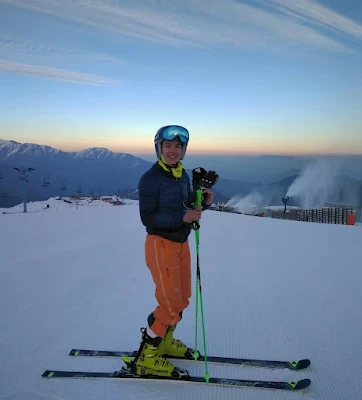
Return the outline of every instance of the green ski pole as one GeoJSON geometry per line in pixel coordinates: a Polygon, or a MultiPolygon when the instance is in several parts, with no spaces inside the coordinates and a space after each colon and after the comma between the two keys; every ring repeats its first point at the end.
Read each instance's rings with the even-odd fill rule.
{"type": "MultiPolygon", "coordinates": [[[[204,349],[205,373],[205,380],[208,384],[210,377],[208,371],[207,356],[206,341],[206,337],[204,319],[203,301],[202,294],[201,275],[200,271],[199,252],[199,228],[195,230],[196,253],[197,259],[196,289],[196,317],[195,340],[195,350],[194,355],[195,361],[198,357],[197,345],[198,331],[198,299],[200,302],[200,309],[201,313],[202,329],[204,349]]],[[[201,206],[202,198],[202,189],[197,189],[196,192],[196,207],[201,206]]]]}

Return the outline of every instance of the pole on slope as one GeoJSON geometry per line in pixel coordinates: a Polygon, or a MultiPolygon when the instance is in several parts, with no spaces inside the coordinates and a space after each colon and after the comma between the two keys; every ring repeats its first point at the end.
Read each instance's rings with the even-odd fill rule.
{"type": "MultiPolygon", "coordinates": [[[[200,301],[201,322],[202,328],[203,341],[204,349],[205,374],[205,380],[208,384],[210,378],[208,370],[207,356],[206,335],[204,319],[203,301],[201,279],[199,252],[200,225],[198,222],[198,226],[195,230],[196,254],[197,261],[196,278],[196,310],[195,333],[195,348],[194,357],[195,361],[198,358],[199,354],[197,349],[198,345],[198,306],[200,301]]],[[[196,201],[195,206],[197,207],[201,206],[202,200],[202,190],[198,189],[196,192],[196,201]]]]}
{"type": "Polygon", "coordinates": [[[28,173],[31,172],[35,170],[34,168],[26,167],[18,167],[20,168],[15,167],[13,168],[19,172],[19,179],[23,181],[23,212],[26,213],[27,211],[27,192],[26,183],[30,181],[29,180],[28,173]]]}

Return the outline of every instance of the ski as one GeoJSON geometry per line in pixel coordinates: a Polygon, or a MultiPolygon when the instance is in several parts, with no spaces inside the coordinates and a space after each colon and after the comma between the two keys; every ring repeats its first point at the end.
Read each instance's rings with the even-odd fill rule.
{"type": "Polygon", "coordinates": [[[192,384],[202,384],[223,387],[230,387],[239,388],[243,387],[258,388],[282,390],[292,391],[299,390],[306,388],[311,384],[311,380],[307,379],[291,382],[281,381],[255,380],[234,379],[216,378],[209,378],[208,384],[203,377],[191,376],[184,377],[181,379],[156,376],[144,376],[136,375],[126,369],[121,369],[123,370],[108,373],[106,372],[90,372],[47,370],[42,374],[42,377],[47,378],[60,378],[93,379],[110,379],[115,380],[119,379],[134,380],[172,382],[192,384]]]}
{"type": "MultiPolygon", "coordinates": [[[[301,370],[307,368],[310,364],[310,359],[305,359],[293,361],[274,361],[270,360],[248,359],[237,358],[217,357],[207,356],[207,362],[214,364],[244,366],[253,367],[274,368],[279,369],[281,368],[293,370],[301,370]]],[[[96,350],[72,349],[69,354],[71,356],[99,357],[112,358],[120,358],[127,357],[134,358],[138,351],[116,351],[96,350]]],[[[165,356],[165,357],[179,361],[194,361],[194,358],[181,358],[170,356],[165,356]]],[[[200,355],[196,362],[201,362],[205,361],[205,357],[200,355]]]]}

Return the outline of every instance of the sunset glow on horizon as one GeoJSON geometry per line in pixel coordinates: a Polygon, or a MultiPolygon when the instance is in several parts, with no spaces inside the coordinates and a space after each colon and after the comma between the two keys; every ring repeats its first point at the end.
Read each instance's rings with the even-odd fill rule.
{"type": "MultiPolygon", "coordinates": [[[[280,138],[270,142],[262,142],[254,144],[252,140],[222,140],[224,139],[209,141],[191,137],[188,147],[187,154],[220,155],[283,155],[305,156],[314,155],[362,155],[361,151],[348,143],[318,143],[312,142],[303,143],[303,140],[286,141],[280,138]]],[[[67,152],[80,151],[89,148],[105,148],[114,152],[133,154],[154,154],[153,133],[151,132],[148,139],[137,140],[120,138],[102,139],[102,137],[87,139],[79,141],[70,139],[65,141],[43,137],[34,137],[32,141],[27,140],[14,140],[22,143],[29,142],[41,145],[46,145],[67,152]]]]}

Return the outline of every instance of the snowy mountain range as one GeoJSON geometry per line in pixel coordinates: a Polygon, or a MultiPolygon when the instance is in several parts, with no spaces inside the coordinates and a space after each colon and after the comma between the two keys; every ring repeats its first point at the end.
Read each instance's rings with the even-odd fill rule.
{"type": "Polygon", "coordinates": [[[0,171],[3,178],[0,182],[0,193],[3,197],[2,205],[10,206],[18,203],[22,195],[19,171],[13,169],[23,167],[35,169],[28,173],[29,182],[27,186],[29,199],[38,200],[61,194],[61,186],[64,190],[67,194],[76,194],[79,188],[83,194],[96,193],[110,194],[125,190],[131,191],[136,189],[139,177],[153,164],[149,162],[125,153],[116,153],[104,148],[90,148],[77,152],[66,152],[47,146],[29,143],[19,143],[15,141],[0,140],[0,171]]]}
{"type": "MultiPolygon", "coordinates": [[[[8,141],[0,139],[0,206],[9,207],[22,202],[23,185],[21,167],[32,168],[27,174],[27,200],[43,200],[53,196],[82,194],[87,195],[116,194],[137,199],[137,188],[140,177],[152,166],[153,162],[125,153],[117,153],[101,147],[88,148],[78,152],[65,152],[49,146],[30,143],[20,143],[12,140],[8,141]]],[[[247,182],[236,179],[224,179],[222,173],[214,190],[215,202],[225,202],[236,197],[240,199],[246,197],[255,199],[258,207],[281,204],[281,198],[285,196],[290,186],[303,174],[303,170],[296,169],[292,164],[290,170],[286,169],[287,177],[270,183],[247,182]]],[[[315,179],[312,175],[307,183],[303,182],[303,192],[298,194],[305,197],[309,191],[315,191],[315,186],[320,187],[315,200],[357,205],[362,204],[362,180],[351,175],[335,174],[332,181],[328,171],[323,168],[323,177],[317,174],[315,179]],[[329,186],[324,189],[322,180],[328,178],[329,186]]],[[[290,205],[297,205],[302,206],[303,198],[294,197],[290,201],[290,205]]],[[[195,159],[193,168],[201,165],[195,165],[201,160],[195,159]]],[[[191,171],[187,171],[191,177],[191,171]]]]}
{"type": "MultiPolygon", "coordinates": [[[[125,153],[116,153],[104,148],[90,148],[77,152],[65,152],[49,146],[30,143],[21,143],[14,141],[8,141],[0,139],[0,159],[2,163],[19,162],[23,162],[29,157],[31,162],[37,164],[51,160],[61,161],[84,160],[101,160],[114,161],[118,162],[122,160],[122,166],[131,167],[137,166],[139,162],[144,160],[125,153]]],[[[150,162],[146,162],[148,166],[150,162]]]]}

